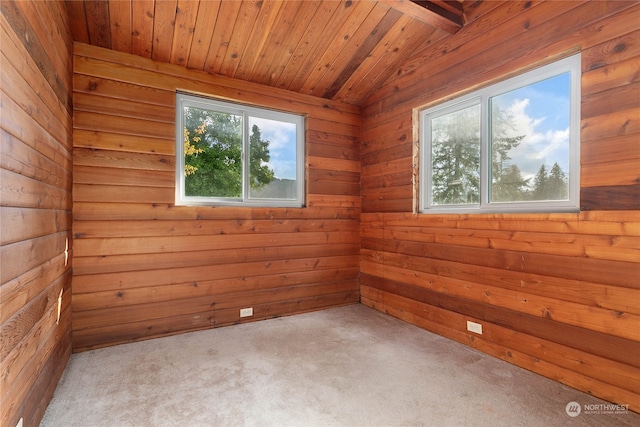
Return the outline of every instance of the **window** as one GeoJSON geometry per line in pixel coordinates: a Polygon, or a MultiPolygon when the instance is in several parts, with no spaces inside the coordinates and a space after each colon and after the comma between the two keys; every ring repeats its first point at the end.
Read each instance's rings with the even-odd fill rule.
{"type": "Polygon", "coordinates": [[[566,212],[579,210],[580,55],[578,54],[430,108],[420,111],[420,185],[420,212],[566,212]]]}
{"type": "Polygon", "coordinates": [[[302,116],[270,110],[257,108],[178,93],[176,103],[176,205],[240,205],[298,207],[303,206],[304,192],[304,120],[302,116]]]}

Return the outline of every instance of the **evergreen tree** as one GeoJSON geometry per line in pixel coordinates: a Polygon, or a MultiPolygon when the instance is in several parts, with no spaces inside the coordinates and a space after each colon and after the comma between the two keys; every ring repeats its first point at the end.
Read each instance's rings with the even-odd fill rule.
{"type": "Polygon", "coordinates": [[[432,170],[433,204],[454,204],[475,203],[479,202],[480,122],[480,110],[478,105],[432,120],[432,155],[431,160],[432,170]]]}
{"type": "Polygon", "coordinates": [[[549,173],[546,172],[546,168],[543,163],[540,168],[534,179],[533,189],[532,192],[533,200],[545,201],[546,200],[566,200],[568,196],[568,181],[566,175],[557,162],[556,162],[549,173]]]}
{"type": "Polygon", "coordinates": [[[532,194],[532,200],[548,200],[548,179],[545,165],[543,163],[539,169],[534,179],[532,194]]]}
{"type": "Polygon", "coordinates": [[[501,202],[520,201],[524,200],[528,197],[527,190],[528,181],[523,178],[517,165],[510,165],[511,158],[509,155],[510,150],[518,146],[525,135],[514,136],[508,136],[510,130],[514,128],[511,116],[506,111],[499,108],[498,104],[491,102],[491,134],[492,178],[491,199],[495,202],[501,202]]]}
{"type": "Polygon", "coordinates": [[[549,194],[549,200],[566,200],[568,195],[567,180],[566,174],[562,170],[556,161],[553,166],[549,174],[548,182],[549,194]]]}
{"type": "Polygon", "coordinates": [[[524,179],[520,170],[517,165],[513,164],[502,170],[497,180],[493,183],[491,191],[491,200],[494,202],[514,202],[527,200],[529,196],[528,191],[529,179],[524,179]]]}
{"type": "MultiPolygon", "coordinates": [[[[432,191],[434,204],[455,204],[478,203],[480,196],[479,182],[480,160],[480,106],[472,106],[465,109],[432,119],[432,191]]],[[[528,180],[523,178],[518,167],[514,165],[509,166],[509,151],[519,145],[524,136],[508,136],[514,126],[511,116],[496,104],[492,104],[491,131],[492,184],[498,187],[492,189],[492,201],[514,201],[525,200],[528,196],[528,180]]]]}
{"type": "Polygon", "coordinates": [[[262,140],[261,132],[257,125],[253,124],[252,131],[250,138],[250,184],[252,188],[257,189],[271,182],[274,178],[274,171],[269,168],[267,163],[270,159],[269,148],[269,141],[262,140]]]}

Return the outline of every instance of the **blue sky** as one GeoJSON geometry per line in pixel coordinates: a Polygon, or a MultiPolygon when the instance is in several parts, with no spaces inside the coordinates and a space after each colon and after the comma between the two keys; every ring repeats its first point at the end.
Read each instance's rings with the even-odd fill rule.
{"type": "Polygon", "coordinates": [[[520,145],[511,151],[512,163],[517,164],[525,178],[533,177],[543,163],[547,167],[547,173],[554,163],[558,163],[565,173],[569,173],[569,107],[570,103],[569,82],[569,72],[495,97],[493,101],[498,102],[501,108],[509,112],[516,127],[510,135],[525,135],[520,145]]]}
{"type": "MultiPolygon", "coordinates": [[[[511,135],[525,135],[519,146],[510,151],[511,163],[517,164],[525,178],[534,177],[543,163],[547,167],[548,172],[556,161],[565,173],[569,173],[569,74],[567,73],[494,97],[492,101],[497,103],[511,115],[515,128],[511,131],[511,135]]],[[[250,117],[249,129],[256,123],[261,131],[263,140],[268,140],[271,158],[269,165],[274,171],[277,178],[284,179],[296,179],[296,159],[295,124],[260,118],[250,117]]]]}
{"type": "Polygon", "coordinates": [[[268,164],[274,170],[276,178],[283,179],[296,179],[296,124],[254,117],[249,117],[249,130],[255,124],[260,128],[262,139],[270,142],[269,146],[269,150],[271,158],[268,164]]]}

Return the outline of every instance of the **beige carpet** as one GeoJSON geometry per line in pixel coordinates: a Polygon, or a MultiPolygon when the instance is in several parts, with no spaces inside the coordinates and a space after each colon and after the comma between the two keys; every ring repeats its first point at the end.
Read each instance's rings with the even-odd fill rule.
{"type": "Polygon", "coordinates": [[[582,405],[606,403],[599,400],[363,306],[352,306],[152,340],[73,355],[41,424],[45,427],[208,426],[582,426],[640,426],[640,415],[628,412],[615,415],[585,414],[570,418],[565,409],[572,400],[582,405]]]}

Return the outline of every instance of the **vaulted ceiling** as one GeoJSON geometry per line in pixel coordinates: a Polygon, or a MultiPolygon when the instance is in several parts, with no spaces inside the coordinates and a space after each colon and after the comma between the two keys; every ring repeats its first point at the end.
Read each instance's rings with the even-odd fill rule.
{"type": "Polygon", "coordinates": [[[274,0],[109,0],[67,0],[67,6],[74,40],[203,71],[357,105],[362,104],[374,90],[390,76],[415,52],[457,31],[463,24],[463,1],[354,0],[290,1],[274,0]]]}

